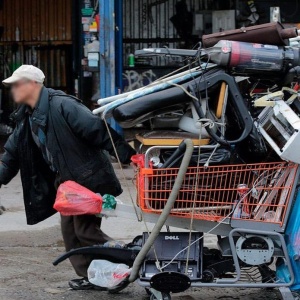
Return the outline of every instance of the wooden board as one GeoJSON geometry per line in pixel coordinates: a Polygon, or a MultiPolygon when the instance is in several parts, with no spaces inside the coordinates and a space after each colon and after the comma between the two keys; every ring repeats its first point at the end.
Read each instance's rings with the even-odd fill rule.
{"type": "Polygon", "coordinates": [[[194,134],[190,134],[186,132],[166,131],[155,131],[142,135],[140,134],[136,135],[137,140],[143,145],[146,146],[178,146],[183,140],[188,138],[192,139],[193,142],[195,146],[200,146],[209,144],[210,140],[208,139],[203,139],[199,140],[194,134]]]}
{"type": "Polygon", "coordinates": [[[3,8],[0,12],[0,25],[3,26],[4,30],[3,36],[0,42],[12,42],[16,41],[16,29],[19,28],[20,34],[20,41],[33,42],[64,41],[71,41],[72,39],[71,25],[72,19],[71,12],[72,14],[72,0],[55,0],[51,1],[43,0],[3,0],[3,8]]]}

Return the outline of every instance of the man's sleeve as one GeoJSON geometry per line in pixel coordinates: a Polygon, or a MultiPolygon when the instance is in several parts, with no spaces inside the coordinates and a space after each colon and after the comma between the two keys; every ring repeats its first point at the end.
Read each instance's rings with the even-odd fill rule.
{"type": "MultiPolygon", "coordinates": [[[[68,101],[63,101],[62,106],[63,115],[65,119],[74,133],[81,138],[91,145],[96,146],[100,148],[108,151],[112,156],[116,157],[113,145],[110,138],[106,125],[99,117],[95,115],[86,107],[81,103],[74,100],[68,101]]],[[[134,149],[114,130],[108,125],[109,129],[111,135],[119,157],[122,163],[127,164],[131,162],[131,156],[136,153],[134,149]]]]}
{"type": "Polygon", "coordinates": [[[15,130],[10,136],[7,141],[4,147],[5,151],[0,161],[0,185],[9,183],[17,174],[19,170],[19,160],[18,156],[17,139],[17,130],[15,130]]]}

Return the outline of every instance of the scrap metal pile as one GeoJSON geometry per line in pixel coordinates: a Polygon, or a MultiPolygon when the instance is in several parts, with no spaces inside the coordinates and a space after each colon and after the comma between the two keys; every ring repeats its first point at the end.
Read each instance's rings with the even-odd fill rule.
{"type": "MultiPolygon", "coordinates": [[[[136,55],[176,55],[186,56],[189,62],[183,72],[174,72],[169,76],[159,79],[148,86],[128,93],[99,100],[100,108],[93,113],[100,113],[105,120],[112,116],[123,128],[130,128],[149,120],[152,133],[147,133],[150,137],[154,135],[153,131],[157,131],[165,138],[174,139],[180,135],[202,140],[202,144],[216,145],[217,148],[225,149],[230,152],[230,156],[224,154],[224,159],[231,163],[273,162],[279,159],[300,163],[300,156],[297,151],[300,140],[300,103],[299,99],[300,49],[298,42],[298,32],[296,28],[284,29],[280,23],[270,23],[211,35],[202,37],[204,47],[197,50],[164,49],[146,49],[137,51],[136,55]]],[[[160,155],[158,163],[164,163],[164,155],[160,155]]]]}
{"type": "Polygon", "coordinates": [[[93,284],[108,288],[109,293],[116,293],[136,281],[148,291],[151,300],[170,300],[173,293],[183,292],[192,287],[281,288],[285,299],[293,299],[292,291],[300,291],[300,248],[299,244],[300,212],[299,169],[300,121],[300,68],[300,48],[297,28],[284,29],[280,23],[271,23],[202,37],[203,46],[196,50],[168,49],[146,49],[138,51],[135,55],[177,55],[185,57],[187,64],[181,69],[138,90],[99,100],[100,108],[93,111],[105,120],[113,116],[122,127],[129,128],[145,122],[150,124],[150,131],[137,137],[140,144],[140,153],[131,158],[136,167],[137,204],[132,201],[132,207],[118,202],[118,214],[132,212],[139,221],[143,221],[148,232],[135,238],[132,243],[118,247],[102,245],[73,249],[57,259],[54,265],[74,255],[90,255],[95,259],[89,269],[89,279],[93,284]],[[208,233],[218,236],[214,248],[205,247],[204,240],[208,233]],[[189,230],[189,232],[161,232],[165,225],[189,230]],[[155,224],[149,233],[147,221],[155,224]]]}
{"type": "MultiPolygon", "coordinates": [[[[166,293],[184,291],[189,286],[197,287],[208,286],[238,286],[242,276],[241,270],[257,266],[261,275],[260,284],[252,278],[241,285],[245,287],[273,287],[294,285],[294,289],[299,289],[300,284],[299,259],[299,230],[294,228],[299,222],[300,197],[297,188],[299,180],[300,146],[300,39],[297,28],[285,28],[279,23],[271,23],[205,36],[202,40],[202,46],[195,50],[159,48],[138,50],[135,55],[149,56],[154,55],[181,56],[188,63],[182,68],[138,90],[99,100],[100,107],[93,112],[105,120],[112,117],[124,128],[131,128],[146,121],[150,126],[149,132],[138,136],[141,153],[132,159],[138,167],[137,176],[138,205],[143,214],[162,217],[168,209],[169,225],[218,235],[219,255],[215,256],[215,250],[207,250],[200,255],[203,265],[189,265],[192,272],[180,261],[174,278],[171,273],[174,261],[179,261],[178,255],[192,246],[191,242],[171,259],[162,258],[148,259],[139,275],[141,285],[161,292],[166,293]],[[176,289],[178,273],[187,274],[187,286],[176,289]],[[183,176],[181,172],[187,153],[191,149],[191,158],[183,176]],[[167,290],[163,290],[165,275],[171,283],[167,290]],[[175,188],[177,188],[176,199],[169,205],[175,188]],[[236,276],[225,278],[225,274],[235,272],[236,276]],[[270,265],[277,260],[275,273],[270,265]],[[283,235],[289,235],[286,243],[283,235]]],[[[130,283],[136,279],[141,264],[134,261],[135,270],[129,279],[130,283]]],[[[158,296],[151,299],[171,299],[158,296]]],[[[190,263],[184,253],[183,259],[190,263]]],[[[195,241],[203,240],[201,235],[195,241]]],[[[148,245],[145,239],[143,246],[148,245]]]]}
{"type": "Polygon", "coordinates": [[[123,128],[130,128],[149,120],[152,129],[141,137],[141,153],[145,146],[154,146],[146,151],[146,156],[140,166],[156,170],[146,187],[144,177],[137,184],[140,190],[138,205],[146,212],[161,212],[174,183],[176,173],[173,169],[179,167],[184,153],[174,141],[191,137],[196,147],[190,163],[190,172],[171,214],[187,218],[191,218],[191,207],[196,207],[198,213],[193,212],[193,218],[205,220],[220,220],[229,214],[240,197],[239,190],[242,185],[246,191],[252,191],[241,207],[237,207],[232,216],[245,220],[268,222],[282,225],[289,206],[288,200],[295,178],[295,173],[300,160],[298,149],[300,145],[300,87],[299,83],[300,69],[300,47],[298,43],[298,31],[295,27],[286,29],[279,23],[271,23],[236,30],[203,36],[203,47],[197,50],[165,49],[145,49],[137,51],[136,55],[181,55],[189,61],[185,71],[172,74],[138,90],[109,98],[99,100],[101,107],[93,112],[102,114],[103,119],[113,116],[123,128]],[[196,184],[198,191],[193,190],[196,184]]]}

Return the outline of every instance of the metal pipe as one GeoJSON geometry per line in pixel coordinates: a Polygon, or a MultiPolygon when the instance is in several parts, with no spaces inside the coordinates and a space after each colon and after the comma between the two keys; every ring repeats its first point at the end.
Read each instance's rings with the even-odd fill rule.
{"type": "MultiPolygon", "coordinates": [[[[134,94],[141,91],[154,86],[180,77],[188,74],[196,72],[200,74],[201,72],[202,71],[198,67],[190,70],[188,70],[166,78],[157,80],[151,83],[145,87],[142,87],[138,89],[131,91],[118,95],[113,96],[99,99],[97,102],[100,105],[105,105],[117,100],[124,98],[131,94],[134,94]]],[[[194,76],[196,75],[194,74],[193,74],[194,76]]]]}
{"type": "MultiPolygon", "coordinates": [[[[133,100],[152,93],[163,90],[173,85],[171,83],[179,83],[183,81],[189,80],[192,78],[198,77],[201,73],[201,70],[192,72],[192,73],[188,72],[184,75],[178,76],[174,79],[166,78],[161,80],[156,84],[149,85],[145,87],[126,93],[111,97],[110,99],[115,99],[101,107],[93,110],[93,114],[100,114],[104,112],[108,113],[114,108],[118,107],[120,105],[124,104],[133,100]]],[[[104,100],[109,98],[106,98],[104,100]]]]}
{"type": "Polygon", "coordinates": [[[221,40],[227,40],[244,42],[265,44],[276,45],[289,45],[289,38],[293,38],[297,37],[298,33],[296,27],[290,28],[284,28],[282,24],[278,22],[274,22],[272,23],[263,24],[247,27],[243,27],[239,29],[225,31],[211,34],[207,35],[203,35],[202,39],[204,47],[207,48],[212,47],[216,44],[221,40]]]}
{"type": "Polygon", "coordinates": [[[133,265],[131,274],[129,278],[129,282],[134,282],[138,277],[139,270],[146,256],[153,245],[156,239],[169,216],[170,213],[176,200],[184,179],[193,153],[194,147],[192,140],[188,139],[184,140],[184,142],[186,145],[186,149],[179,171],[173,187],[167,202],[164,209],[161,214],[157,222],[147,240],[145,244],[137,256],[135,260],[133,265]]]}

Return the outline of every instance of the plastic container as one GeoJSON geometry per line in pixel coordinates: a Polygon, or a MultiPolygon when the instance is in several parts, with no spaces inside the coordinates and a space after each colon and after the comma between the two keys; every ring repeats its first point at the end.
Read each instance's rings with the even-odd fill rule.
{"type": "Polygon", "coordinates": [[[299,50],[291,48],[287,48],[270,45],[258,44],[223,40],[219,42],[213,47],[207,50],[210,57],[213,62],[221,66],[233,68],[237,71],[248,73],[267,72],[284,72],[286,69],[299,64],[299,50]]]}
{"type": "Polygon", "coordinates": [[[128,59],[128,66],[131,67],[135,67],[135,58],[134,54],[130,53],[132,54],[129,54],[128,59]]]}
{"type": "Polygon", "coordinates": [[[93,52],[100,52],[100,43],[99,41],[95,39],[96,40],[94,40],[89,44],[87,45],[87,49],[88,53],[93,52]]]}

